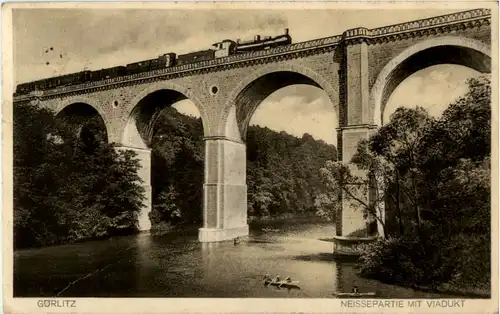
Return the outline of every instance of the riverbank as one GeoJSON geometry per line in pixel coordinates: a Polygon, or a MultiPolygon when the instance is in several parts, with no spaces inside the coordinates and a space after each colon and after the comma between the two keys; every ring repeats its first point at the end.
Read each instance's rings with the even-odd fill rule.
{"type": "Polygon", "coordinates": [[[339,262],[343,262],[348,261],[356,264],[356,273],[360,278],[364,278],[370,280],[375,280],[381,283],[396,286],[403,288],[410,288],[416,291],[419,291],[429,293],[443,294],[456,297],[478,299],[491,298],[491,291],[486,288],[469,288],[448,283],[443,284],[434,287],[430,286],[426,286],[408,283],[406,284],[397,282],[393,282],[386,280],[381,280],[377,278],[373,278],[368,276],[362,276],[358,270],[359,265],[356,257],[349,257],[347,258],[343,256],[338,257],[334,255],[335,261],[339,262]]]}
{"type": "MultiPolygon", "coordinates": [[[[64,245],[97,241],[105,241],[114,238],[119,238],[125,236],[131,236],[143,233],[148,233],[156,237],[171,234],[182,235],[197,235],[198,229],[202,227],[202,223],[184,223],[173,225],[166,222],[162,222],[159,224],[153,225],[149,231],[138,231],[129,229],[117,230],[110,234],[102,235],[104,236],[82,238],[77,240],[61,242],[48,245],[31,246],[19,247],[15,247],[14,250],[21,250],[33,248],[39,248],[64,245]]],[[[248,223],[250,228],[256,230],[262,230],[265,226],[274,225],[281,225],[303,223],[325,223],[322,219],[312,214],[304,215],[297,215],[285,214],[278,216],[259,217],[251,216],[248,217],[248,223]]]]}
{"type": "MultiPolygon", "coordinates": [[[[385,280],[381,280],[377,278],[373,278],[366,276],[362,276],[358,270],[357,275],[363,278],[374,280],[376,280],[382,283],[387,284],[408,288],[424,292],[436,293],[440,293],[450,295],[454,295],[458,297],[473,298],[491,298],[491,289],[487,287],[477,287],[473,288],[469,287],[464,287],[463,285],[459,285],[447,283],[434,287],[430,286],[426,286],[408,283],[408,284],[393,282],[385,280]]],[[[355,263],[358,266],[359,261],[357,256],[352,256],[338,255],[332,254],[335,261],[343,262],[347,261],[355,263]]],[[[329,237],[324,238],[320,239],[321,241],[330,242],[334,243],[334,239],[329,237]]]]}
{"type": "Polygon", "coordinates": [[[83,243],[89,242],[100,241],[105,241],[114,238],[124,237],[131,236],[141,233],[142,232],[132,229],[128,228],[124,229],[115,229],[113,233],[108,233],[103,235],[97,236],[84,237],[72,240],[56,242],[49,244],[41,245],[19,246],[14,246],[14,251],[22,250],[35,249],[58,246],[83,243]]]}
{"type": "MultiPolygon", "coordinates": [[[[357,270],[357,275],[363,278],[374,280],[387,284],[393,285],[406,288],[410,288],[418,291],[451,295],[459,297],[468,298],[480,299],[485,298],[491,298],[491,290],[483,287],[478,287],[474,288],[466,287],[448,283],[446,283],[436,286],[427,286],[409,283],[405,284],[406,283],[393,282],[386,280],[381,280],[377,278],[373,278],[368,276],[364,276],[357,270]]],[[[357,258],[353,258],[352,261],[356,263],[357,267],[359,266],[357,258]]],[[[336,260],[341,261],[345,261],[341,256],[340,258],[336,258],[336,260]]]]}
{"type": "Polygon", "coordinates": [[[479,288],[473,289],[461,287],[449,284],[444,284],[436,288],[432,287],[421,286],[415,285],[411,286],[411,288],[417,290],[427,292],[434,292],[455,295],[458,297],[475,298],[491,298],[491,291],[484,289],[479,288]]]}

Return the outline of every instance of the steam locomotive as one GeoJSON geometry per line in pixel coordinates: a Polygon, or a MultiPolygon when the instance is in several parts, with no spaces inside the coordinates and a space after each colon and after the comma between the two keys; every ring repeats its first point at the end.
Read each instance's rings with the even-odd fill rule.
{"type": "Polygon", "coordinates": [[[273,48],[280,46],[291,44],[292,40],[287,27],[284,34],[273,37],[256,35],[253,40],[245,41],[237,40],[235,41],[227,39],[213,44],[211,49],[194,52],[180,55],[173,53],[166,53],[156,58],[128,64],[125,66],[120,66],[94,71],[83,71],[76,73],[49,78],[27,83],[19,84],[16,89],[14,96],[31,93],[36,90],[41,91],[51,89],[57,87],[75,85],[87,82],[97,81],[114,78],[121,76],[145,72],[181,65],[211,60],[222,57],[273,48]]]}

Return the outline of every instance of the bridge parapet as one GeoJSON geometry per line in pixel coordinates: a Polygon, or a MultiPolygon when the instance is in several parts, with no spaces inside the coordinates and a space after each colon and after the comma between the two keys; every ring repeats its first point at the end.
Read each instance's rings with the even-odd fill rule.
{"type": "Polygon", "coordinates": [[[369,44],[374,44],[409,38],[446,33],[456,30],[478,27],[490,24],[491,14],[491,10],[487,9],[476,9],[473,10],[446,15],[425,19],[386,26],[372,29],[360,28],[362,27],[347,30],[343,34],[343,40],[349,43],[356,39],[363,40],[369,44]]]}
{"type": "MultiPolygon", "coordinates": [[[[76,85],[58,87],[44,91],[42,98],[56,97],[62,94],[89,92],[117,87],[124,84],[137,84],[146,83],[150,81],[167,79],[182,76],[223,70],[233,67],[240,67],[250,65],[256,62],[271,62],[285,58],[301,57],[305,54],[323,53],[325,48],[332,48],[344,41],[349,44],[354,41],[362,40],[370,44],[374,44],[403,39],[450,32],[456,30],[477,27],[490,24],[491,14],[491,9],[476,9],[467,11],[387,26],[371,29],[361,27],[348,30],[341,35],[337,35],[254,52],[228,56],[207,61],[196,62],[157,70],[129,75],[98,81],[88,82],[76,85]]],[[[14,103],[28,101],[37,96],[31,95],[19,95],[14,97],[14,103]]]]}
{"type": "Polygon", "coordinates": [[[370,36],[381,36],[404,32],[412,31],[421,29],[430,28],[457,23],[457,22],[462,23],[469,21],[491,17],[491,9],[473,9],[475,10],[466,11],[435,17],[420,20],[381,27],[370,30],[370,36]]]}
{"type": "Polygon", "coordinates": [[[343,36],[343,39],[346,39],[354,37],[369,37],[370,35],[370,30],[366,28],[361,27],[357,27],[359,28],[350,29],[344,32],[342,36],[343,36]]]}

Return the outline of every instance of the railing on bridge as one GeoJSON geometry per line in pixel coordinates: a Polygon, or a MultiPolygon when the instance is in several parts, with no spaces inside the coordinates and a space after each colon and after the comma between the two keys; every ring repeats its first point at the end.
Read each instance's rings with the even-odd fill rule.
{"type": "Polygon", "coordinates": [[[260,59],[315,49],[337,45],[340,42],[345,38],[354,37],[364,37],[373,38],[386,36],[446,25],[450,25],[467,21],[472,21],[491,16],[491,9],[475,9],[472,10],[403,23],[371,29],[361,28],[357,28],[346,31],[342,34],[288,45],[265,50],[236,55],[228,56],[212,60],[193,63],[156,70],[118,77],[99,81],[89,82],[77,85],[58,87],[50,90],[44,91],[42,95],[29,94],[16,96],[13,100],[16,102],[44,96],[50,96],[98,87],[104,87],[117,84],[124,82],[132,82],[137,80],[153,78],[161,76],[211,68],[233,64],[250,60],[260,59]]]}
{"type": "Polygon", "coordinates": [[[487,9],[473,9],[475,10],[466,11],[440,16],[409,22],[401,23],[393,25],[381,27],[370,30],[370,36],[376,36],[389,35],[395,33],[410,31],[419,29],[426,28],[434,27],[444,25],[456,22],[463,22],[472,19],[486,17],[491,15],[491,10],[487,9]]]}

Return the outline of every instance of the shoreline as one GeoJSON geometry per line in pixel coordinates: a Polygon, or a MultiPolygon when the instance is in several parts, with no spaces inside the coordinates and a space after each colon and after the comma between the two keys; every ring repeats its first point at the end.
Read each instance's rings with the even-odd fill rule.
{"type": "Polygon", "coordinates": [[[395,284],[404,287],[409,287],[413,289],[425,292],[432,292],[448,294],[453,295],[460,297],[476,299],[487,299],[491,298],[491,292],[481,291],[471,291],[450,285],[449,289],[442,286],[450,284],[444,284],[436,288],[429,287],[425,286],[411,285],[406,286],[395,284]]]}
{"type": "MultiPolygon", "coordinates": [[[[393,282],[380,280],[380,279],[367,276],[363,276],[360,274],[357,275],[361,277],[372,280],[376,280],[382,283],[387,284],[393,285],[406,288],[410,288],[418,291],[454,295],[458,297],[461,297],[477,299],[487,299],[491,298],[491,290],[489,291],[481,289],[473,289],[471,290],[457,286],[446,283],[442,284],[437,287],[423,286],[415,284],[408,283],[408,284],[397,283],[393,282]]],[[[337,255],[333,254],[334,259],[339,261],[357,263],[358,256],[351,256],[337,255]]],[[[334,242],[333,238],[323,238],[319,241],[334,242]]]]}
{"type": "MultiPolygon", "coordinates": [[[[111,239],[144,234],[149,234],[152,236],[162,236],[170,234],[187,233],[195,233],[203,226],[199,223],[182,223],[175,225],[170,225],[166,223],[152,228],[146,231],[139,231],[121,232],[116,234],[97,237],[82,238],[75,241],[71,241],[37,246],[30,246],[14,248],[13,252],[21,251],[67,245],[98,241],[106,241],[111,239]]],[[[285,215],[280,216],[262,217],[248,216],[248,226],[256,230],[261,225],[289,222],[290,223],[306,222],[311,223],[320,223],[325,222],[315,215],[297,215],[293,216],[285,215]]]]}
{"type": "Polygon", "coordinates": [[[382,283],[401,287],[406,288],[410,288],[418,291],[434,293],[446,294],[458,297],[476,299],[491,299],[491,291],[480,291],[482,290],[475,291],[467,290],[463,288],[446,283],[436,287],[426,286],[408,283],[409,284],[396,283],[388,281],[385,281],[375,278],[364,276],[358,273],[359,277],[378,281],[382,283]]]}

